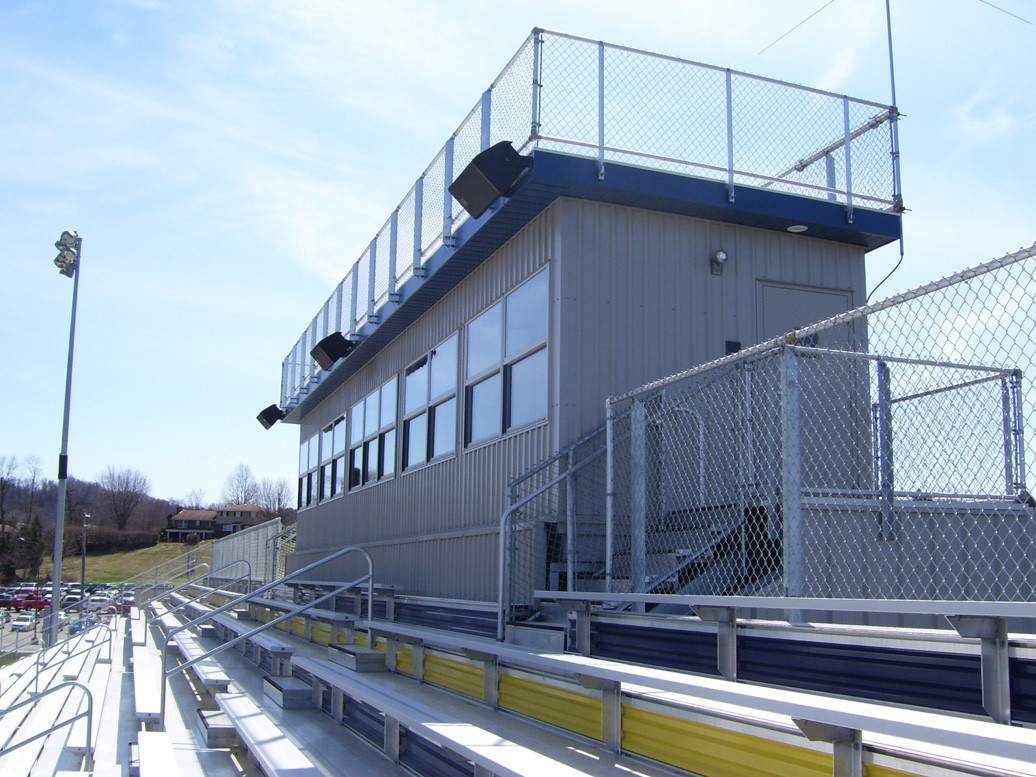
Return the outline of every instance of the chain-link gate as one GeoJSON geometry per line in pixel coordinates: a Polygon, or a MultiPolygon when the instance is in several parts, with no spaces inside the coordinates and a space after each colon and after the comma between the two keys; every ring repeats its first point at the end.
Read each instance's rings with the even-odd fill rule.
{"type": "Polygon", "coordinates": [[[1036,601],[1036,502],[1027,489],[1027,471],[1036,456],[1034,422],[1036,355],[1036,245],[887,300],[851,311],[609,400],[605,427],[511,483],[511,514],[502,527],[506,534],[504,618],[519,617],[531,608],[534,589],[558,590],[936,600],[1036,601]]]}

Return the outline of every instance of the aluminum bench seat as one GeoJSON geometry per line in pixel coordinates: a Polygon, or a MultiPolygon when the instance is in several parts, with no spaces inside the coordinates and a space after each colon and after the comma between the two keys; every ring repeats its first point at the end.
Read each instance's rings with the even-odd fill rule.
{"type": "Polygon", "coordinates": [[[321,771],[282,732],[277,724],[268,717],[244,694],[221,693],[216,696],[217,704],[234,726],[241,741],[267,777],[322,777],[321,771]]]}
{"type": "MultiPolygon", "coordinates": [[[[406,763],[405,754],[400,754],[399,737],[402,728],[448,751],[453,757],[471,761],[478,775],[528,775],[532,777],[627,777],[632,773],[647,777],[659,777],[673,772],[638,762],[636,766],[603,747],[569,735],[548,730],[538,724],[491,709],[432,686],[415,684],[413,680],[397,675],[355,673],[326,660],[297,656],[293,661],[294,666],[326,685],[383,713],[386,719],[384,749],[391,759],[406,763]]],[[[339,713],[333,708],[332,717],[339,713]]]]}

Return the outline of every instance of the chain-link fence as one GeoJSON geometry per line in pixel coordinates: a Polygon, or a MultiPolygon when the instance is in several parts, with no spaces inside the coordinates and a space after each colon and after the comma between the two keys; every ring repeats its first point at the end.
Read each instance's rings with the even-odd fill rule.
{"type": "Polygon", "coordinates": [[[238,578],[249,578],[252,583],[268,582],[274,563],[273,550],[272,546],[275,539],[284,530],[279,517],[262,524],[247,528],[211,543],[212,560],[209,584],[218,587],[229,585],[236,590],[245,591],[245,581],[238,578]]]}
{"type": "Polygon", "coordinates": [[[1033,375],[1036,367],[1036,245],[910,292],[831,318],[608,401],[606,427],[513,482],[506,534],[504,618],[516,618],[531,606],[534,589],[591,591],[944,600],[1036,601],[1036,501],[1028,492],[1027,471],[1036,457],[1033,375]]]}
{"type": "Polygon", "coordinates": [[[331,332],[347,332],[352,340],[379,324],[382,307],[398,301],[403,283],[424,276],[426,262],[441,248],[454,246],[454,235],[468,215],[447,189],[477,154],[497,142],[509,140],[523,153],[539,149],[595,158],[603,178],[608,164],[619,163],[723,182],[732,202],[739,187],[750,186],[839,202],[851,223],[854,206],[882,210],[900,208],[896,108],[717,67],[538,29],[530,36],[442,148],[320,310],[282,363],[281,407],[290,412],[323,376],[309,351],[331,332]]]}

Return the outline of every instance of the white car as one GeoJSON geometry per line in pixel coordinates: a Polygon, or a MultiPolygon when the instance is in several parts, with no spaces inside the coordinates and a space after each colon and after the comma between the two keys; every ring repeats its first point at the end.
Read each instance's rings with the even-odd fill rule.
{"type": "Polygon", "coordinates": [[[95,594],[90,596],[85,603],[85,607],[87,611],[96,612],[103,612],[113,605],[112,600],[107,596],[95,594]]]}
{"type": "Polygon", "coordinates": [[[11,630],[20,632],[31,631],[34,629],[36,622],[36,616],[34,612],[26,611],[17,615],[12,622],[11,626],[11,630]]]}

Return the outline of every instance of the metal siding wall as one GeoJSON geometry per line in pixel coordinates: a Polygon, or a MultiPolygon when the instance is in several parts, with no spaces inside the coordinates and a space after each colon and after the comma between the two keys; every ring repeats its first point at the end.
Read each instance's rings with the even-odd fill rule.
{"type": "Polygon", "coordinates": [[[851,291],[853,305],[864,301],[865,273],[862,248],[788,234],[639,209],[566,198],[557,204],[560,260],[556,279],[558,300],[557,350],[560,406],[558,432],[562,444],[603,424],[605,398],[724,355],[726,340],[740,341],[744,348],[757,342],[758,281],[768,280],[851,291]],[[711,274],[709,257],[720,248],[730,255],[722,275],[711,274]]]}
{"type": "MultiPolygon", "coordinates": [[[[406,593],[487,601],[495,599],[497,583],[497,524],[507,505],[506,491],[509,480],[549,455],[557,447],[556,435],[548,423],[466,450],[459,448],[457,456],[408,472],[301,512],[298,519],[297,552],[289,559],[288,570],[299,568],[344,545],[363,545],[374,557],[376,581],[402,585],[406,593]],[[451,533],[467,531],[477,534],[456,536],[451,533]]],[[[301,439],[305,439],[347,412],[351,406],[408,366],[556,257],[553,210],[549,208],[456,288],[303,421],[301,439]]],[[[319,577],[343,577],[360,569],[343,565],[332,571],[321,570],[319,577]]],[[[401,427],[397,427],[397,458],[401,447],[401,427]]],[[[463,375],[458,382],[458,397],[463,398],[463,375]]],[[[463,342],[458,367],[463,373],[463,342]]],[[[556,393],[551,389],[552,407],[556,393]]]]}

